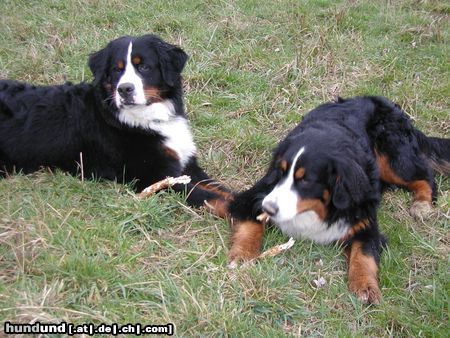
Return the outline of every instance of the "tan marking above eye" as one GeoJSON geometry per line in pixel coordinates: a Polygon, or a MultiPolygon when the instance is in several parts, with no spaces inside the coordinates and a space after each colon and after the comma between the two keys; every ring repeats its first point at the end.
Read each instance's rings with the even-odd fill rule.
{"type": "Polygon", "coordinates": [[[132,62],[134,65],[138,65],[140,64],[142,60],[141,61],[141,57],[137,56],[135,56],[132,58],[132,62]]]}
{"type": "Polygon", "coordinates": [[[121,70],[125,69],[124,68],[124,62],[121,60],[120,59],[117,63],[117,68],[121,70]]]}
{"type": "Polygon", "coordinates": [[[286,172],[288,166],[287,161],[283,160],[281,160],[279,165],[280,169],[284,172],[286,172]]]}
{"type": "Polygon", "coordinates": [[[303,178],[305,174],[305,168],[301,167],[297,169],[294,175],[294,178],[298,180],[303,178]]]}

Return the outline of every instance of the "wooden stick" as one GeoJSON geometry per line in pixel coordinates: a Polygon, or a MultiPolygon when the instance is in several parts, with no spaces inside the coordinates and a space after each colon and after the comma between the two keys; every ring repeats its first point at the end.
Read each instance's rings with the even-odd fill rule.
{"type": "MultiPolygon", "coordinates": [[[[294,245],[295,241],[292,237],[291,237],[288,242],[273,247],[260,254],[256,259],[267,257],[271,257],[279,254],[289,249],[294,245]]],[[[256,219],[264,224],[265,224],[270,220],[270,216],[268,213],[264,212],[262,213],[256,217],[256,219]]]]}
{"type": "MultiPolygon", "coordinates": [[[[272,247],[260,254],[259,256],[252,259],[248,261],[243,262],[242,267],[246,267],[251,266],[255,263],[256,260],[267,257],[272,257],[277,255],[289,249],[294,245],[295,241],[292,237],[291,237],[288,242],[272,247]]],[[[233,260],[228,264],[228,268],[230,269],[234,269],[238,267],[238,262],[237,260],[233,260]]]]}
{"type": "Polygon", "coordinates": [[[289,249],[294,245],[295,241],[292,237],[291,237],[288,242],[272,247],[260,254],[257,258],[272,257],[277,255],[289,249]]]}
{"type": "Polygon", "coordinates": [[[190,176],[184,175],[185,176],[180,176],[175,178],[173,177],[167,177],[167,178],[157,182],[144,189],[141,193],[138,194],[138,198],[142,199],[151,196],[157,192],[164,189],[168,188],[176,184],[186,184],[190,183],[191,179],[190,176]]]}

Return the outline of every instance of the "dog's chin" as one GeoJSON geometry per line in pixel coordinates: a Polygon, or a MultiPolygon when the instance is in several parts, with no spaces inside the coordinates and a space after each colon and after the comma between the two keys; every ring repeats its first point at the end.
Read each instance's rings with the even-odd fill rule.
{"type": "Polygon", "coordinates": [[[131,109],[148,106],[152,104],[152,102],[148,100],[149,101],[138,103],[140,102],[130,101],[121,101],[118,107],[120,109],[131,109]]]}

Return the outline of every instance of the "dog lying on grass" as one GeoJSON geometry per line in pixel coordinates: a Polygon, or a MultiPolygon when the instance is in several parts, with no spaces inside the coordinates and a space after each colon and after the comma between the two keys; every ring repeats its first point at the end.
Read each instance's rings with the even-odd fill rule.
{"type": "Polygon", "coordinates": [[[379,229],[377,221],[377,212],[383,185],[395,185],[410,190],[414,196],[410,212],[415,217],[424,217],[431,210],[436,191],[432,168],[448,175],[450,171],[450,139],[428,137],[413,127],[407,115],[397,105],[382,97],[357,97],[348,100],[340,99],[336,102],[326,103],[308,113],[303,120],[276,148],[267,173],[251,188],[237,195],[229,207],[233,229],[232,244],[229,255],[232,265],[241,260],[251,260],[259,255],[264,233],[264,223],[259,215],[263,212],[287,235],[296,238],[304,238],[323,244],[339,241],[344,244],[348,265],[348,281],[350,290],[364,303],[378,303],[381,298],[377,275],[384,238],[379,229]]]}
{"type": "Polygon", "coordinates": [[[89,66],[94,76],[93,83],[68,84],[48,86],[38,86],[7,80],[0,80],[0,175],[18,171],[29,173],[44,167],[58,168],[76,175],[81,169],[85,177],[115,180],[119,182],[135,182],[135,187],[138,191],[169,176],[189,175],[192,181],[186,185],[174,185],[174,191],[188,191],[187,202],[192,206],[202,206],[205,200],[219,212],[222,201],[228,194],[227,190],[212,180],[197,164],[196,148],[183,105],[181,74],[188,57],[182,49],[167,43],[152,34],[138,37],[125,36],[112,41],[104,48],[89,57],[89,66]]]}

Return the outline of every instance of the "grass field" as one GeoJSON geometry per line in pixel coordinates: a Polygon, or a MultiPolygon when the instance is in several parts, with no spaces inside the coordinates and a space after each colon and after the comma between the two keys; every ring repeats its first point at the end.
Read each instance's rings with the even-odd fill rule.
{"type": "MultiPolygon", "coordinates": [[[[416,222],[407,214],[411,198],[404,190],[385,193],[379,216],[380,224],[390,243],[381,260],[380,282],[384,298],[380,306],[363,306],[347,291],[345,262],[340,247],[322,246],[299,240],[287,253],[245,268],[230,270],[226,268],[230,234],[227,222],[185,205],[183,197],[166,191],[142,202],[134,197],[131,188],[108,182],[83,182],[64,173],[42,172],[28,176],[19,175],[0,181],[0,320],[17,322],[128,323],[158,324],[175,323],[177,336],[222,336],[263,337],[299,336],[446,337],[449,331],[450,180],[437,176],[439,194],[434,215],[426,222],[416,222]],[[318,289],[313,280],[323,277],[327,285],[318,289]]],[[[180,46],[191,56],[184,73],[186,106],[200,151],[200,162],[211,175],[237,191],[248,187],[262,174],[275,144],[313,107],[338,95],[382,94],[401,104],[418,126],[429,135],[450,137],[450,4],[439,0],[265,1],[159,1],[87,1],[0,1],[0,78],[10,78],[42,84],[87,81],[91,79],[86,57],[120,35],[154,33],[180,46]]],[[[266,232],[265,248],[288,240],[274,228],[266,232]]]]}

